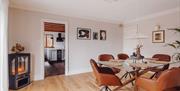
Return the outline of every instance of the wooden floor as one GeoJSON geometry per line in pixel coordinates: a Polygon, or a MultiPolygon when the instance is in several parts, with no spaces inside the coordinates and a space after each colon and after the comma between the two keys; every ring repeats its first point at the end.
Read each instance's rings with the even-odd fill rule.
{"type": "MultiPolygon", "coordinates": [[[[91,74],[93,73],[84,73],[82,74],[67,76],[62,75],[56,76],[47,77],[45,80],[39,81],[35,81],[31,83],[31,84],[26,87],[19,90],[15,90],[18,91],[99,91],[99,87],[96,84],[96,82],[93,75],[91,74]]],[[[133,91],[133,86],[130,84],[128,84],[128,85],[124,87],[117,90],[115,91],[133,91]]],[[[118,88],[116,87],[109,87],[112,89],[118,88]]],[[[14,90],[9,90],[12,91],[14,90]]]]}
{"type": "Polygon", "coordinates": [[[45,77],[59,75],[64,75],[65,73],[65,62],[55,62],[50,64],[47,62],[45,62],[45,77]]]}

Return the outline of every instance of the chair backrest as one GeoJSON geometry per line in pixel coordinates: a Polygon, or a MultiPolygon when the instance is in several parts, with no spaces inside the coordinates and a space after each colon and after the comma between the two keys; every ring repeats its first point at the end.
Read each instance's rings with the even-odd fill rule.
{"type": "Polygon", "coordinates": [[[114,59],[113,55],[109,54],[102,54],[98,56],[99,61],[109,61],[110,59],[114,59]]]}
{"type": "Polygon", "coordinates": [[[121,53],[117,55],[118,59],[123,60],[125,60],[129,58],[129,56],[127,54],[121,53]]]}
{"type": "Polygon", "coordinates": [[[157,58],[157,61],[167,61],[167,62],[171,61],[171,56],[170,56],[166,54],[155,54],[155,56],[154,54],[152,58],[157,58]]]}
{"type": "Polygon", "coordinates": [[[90,59],[90,63],[93,70],[93,73],[97,79],[98,76],[99,70],[99,68],[96,62],[94,61],[96,60],[90,59]]]}
{"type": "MultiPolygon", "coordinates": [[[[166,54],[155,54],[155,56],[154,54],[152,58],[157,58],[156,62],[157,61],[165,61],[170,62],[171,60],[171,56],[170,56],[166,54]]],[[[169,64],[168,64],[164,66],[163,69],[165,70],[169,68],[169,64]]]]}
{"type": "Polygon", "coordinates": [[[180,85],[180,76],[179,78],[180,74],[180,68],[174,68],[167,70],[163,72],[162,73],[158,79],[157,80],[158,87],[157,85],[158,88],[158,91],[164,91],[164,90],[176,87],[179,87],[180,85]]]}
{"type": "Polygon", "coordinates": [[[115,74],[103,73],[100,72],[100,68],[101,70],[102,68],[98,66],[96,62],[92,59],[91,58],[90,63],[91,64],[93,71],[94,75],[96,78],[97,84],[100,86],[122,86],[122,84],[120,80],[115,74]]]}

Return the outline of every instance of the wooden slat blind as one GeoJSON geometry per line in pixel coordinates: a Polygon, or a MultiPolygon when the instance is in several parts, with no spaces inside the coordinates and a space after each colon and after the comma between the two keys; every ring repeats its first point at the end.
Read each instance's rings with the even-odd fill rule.
{"type": "Polygon", "coordinates": [[[58,32],[65,32],[65,25],[64,24],[52,23],[48,22],[44,22],[45,27],[44,30],[45,31],[58,32]]]}

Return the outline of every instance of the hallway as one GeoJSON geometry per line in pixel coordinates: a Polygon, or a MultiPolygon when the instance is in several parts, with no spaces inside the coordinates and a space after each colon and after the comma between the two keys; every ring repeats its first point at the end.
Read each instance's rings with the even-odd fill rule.
{"type": "Polygon", "coordinates": [[[45,77],[49,76],[60,75],[65,74],[65,69],[64,64],[65,66],[64,62],[53,62],[51,63],[45,62],[45,77]]]}

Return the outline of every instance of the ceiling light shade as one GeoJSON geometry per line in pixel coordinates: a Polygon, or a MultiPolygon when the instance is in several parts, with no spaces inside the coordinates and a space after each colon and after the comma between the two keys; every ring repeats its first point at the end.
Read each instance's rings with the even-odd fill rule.
{"type": "Polygon", "coordinates": [[[104,1],[112,3],[112,2],[116,2],[120,0],[104,0],[104,1]]]}
{"type": "Polygon", "coordinates": [[[128,37],[127,39],[147,39],[149,37],[145,35],[140,33],[135,33],[137,34],[134,34],[128,37]]]}
{"type": "Polygon", "coordinates": [[[147,39],[149,37],[139,32],[139,25],[137,23],[137,29],[135,31],[137,32],[133,33],[126,38],[129,39],[138,39],[136,40],[143,39],[147,39]]]}

